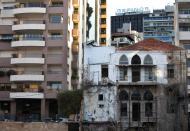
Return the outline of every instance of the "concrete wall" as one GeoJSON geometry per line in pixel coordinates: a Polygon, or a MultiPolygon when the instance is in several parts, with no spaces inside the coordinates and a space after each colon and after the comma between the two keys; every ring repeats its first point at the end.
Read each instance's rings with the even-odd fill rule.
{"type": "Polygon", "coordinates": [[[89,88],[90,89],[84,91],[84,100],[83,115],[83,119],[89,121],[112,121],[117,120],[117,114],[116,109],[117,111],[117,103],[116,99],[117,95],[117,87],[115,86],[96,86],[89,88]],[[99,93],[103,95],[103,100],[98,100],[99,93]],[[100,107],[100,105],[103,105],[103,107],[100,107]]]}
{"type": "Polygon", "coordinates": [[[68,131],[68,128],[66,124],[60,123],[43,123],[41,122],[37,123],[39,122],[31,123],[15,122],[0,122],[0,130],[3,131],[68,131]]]}

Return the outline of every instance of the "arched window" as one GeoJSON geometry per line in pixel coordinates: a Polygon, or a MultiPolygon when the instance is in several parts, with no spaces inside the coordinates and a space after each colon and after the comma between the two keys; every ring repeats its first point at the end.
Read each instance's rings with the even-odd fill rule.
{"type": "Polygon", "coordinates": [[[134,55],[136,56],[133,56],[131,63],[132,64],[141,64],[141,60],[139,56],[138,55],[134,55]]]}
{"type": "Polygon", "coordinates": [[[131,96],[131,100],[141,100],[141,95],[138,91],[134,91],[131,96]]]}
{"type": "Polygon", "coordinates": [[[122,90],[119,94],[119,100],[124,101],[124,100],[128,100],[128,93],[126,91],[122,90]]]}
{"type": "Polygon", "coordinates": [[[153,64],[153,61],[151,56],[149,55],[147,55],[144,60],[144,64],[151,65],[153,64]]]}
{"type": "Polygon", "coordinates": [[[128,64],[128,58],[124,55],[123,55],[120,57],[119,64],[124,65],[128,64]]]}
{"type": "Polygon", "coordinates": [[[147,90],[144,94],[143,98],[144,96],[144,100],[153,100],[153,95],[151,91],[149,90],[147,90]]]}

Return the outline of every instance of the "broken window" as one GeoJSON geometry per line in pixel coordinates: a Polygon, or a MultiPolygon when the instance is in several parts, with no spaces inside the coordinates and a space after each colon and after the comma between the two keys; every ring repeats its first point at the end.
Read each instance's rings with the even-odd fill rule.
{"type": "Polygon", "coordinates": [[[121,103],[120,108],[121,116],[127,116],[127,103],[121,103]]]}
{"type": "Polygon", "coordinates": [[[103,94],[99,94],[98,96],[98,100],[101,101],[103,101],[103,94]]]}
{"type": "Polygon", "coordinates": [[[145,116],[148,117],[152,117],[153,115],[153,106],[151,102],[147,103],[145,103],[145,116]]]}
{"type": "Polygon", "coordinates": [[[144,94],[143,98],[144,96],[144,100],[148,100],[149,101],[153,100],[153,95],[150,90],[147,90],[144,94]]]}
{"type": "Polygon", "coordinates": [[[99,104],[99,108],[103,108],[105,106],[103,104],[99,104]]]}
{"type": "Polygon", "coordinates": [[[174,78],[174,65],[172,64],[168,64],[167,66],[167,70],[168,78],[174,78]]]}
{"type": "Polygon", "coordinates": [[[108,65],[102,65],[101,68],[102,72],[102,76],[103,78],[108,77],[108,65]]]}
{"type": "Polygon", "coordinates": [[[140,121],[140,113],[141,115],[140,110],[140,103],[133,103],[132,106],[132,120],[135,121],[140,121]]]}
{"type": "Polygon", "coordinates": [[[119,100],[122,101],[128,100],[128,93],[126,91],[122,90],[119,94],[119,100]]]}

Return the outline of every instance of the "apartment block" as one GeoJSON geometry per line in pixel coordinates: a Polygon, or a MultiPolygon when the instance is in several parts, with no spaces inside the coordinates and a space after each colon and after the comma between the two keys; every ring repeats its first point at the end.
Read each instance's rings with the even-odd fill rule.
{"type": "Polygon", "coordinates": [[[190,104],[189,100],[190,96],[190,76],[189,72],[190,64],[190,51],[189,53],[190,47],[190,14],[190,0],[176,0],[175,3],[175,23],[175,44],[178,46],[185,48],[187,53],[187,72],[186,71],[187,79],[187,84],[186,82],[188,98],[186,106],[188,109],[188,117],[189,129],[190,127],[190,104]]]}
{"type": "Polygon", "coordinates": [[[149,14],[149,16],[143,19],[143,27],[144,39],[151,38],[155,38],[162,41],[169,43],[174,44],[174,7],[169,5],[165,6],[165,9],[159,9],[153,10],[153,13],[149,14]]]}
{"type": "Polygon", "coordinates": [[[71,1],[65,0],[2,0],[0,2],[1,11],[0,16],[0,74],[1,72],[0,81],[0,115],[3,119],[5,115],[9,117],[9,119],[21,121],[30,119],[38,121],[38,120],[42,120],[48,117],[53,117],[58,114],[57,107],[57,93],[62,90],[70,90],[77,86],[70,83],[78,64],[78,49],[79,27],[78,23],[79,19],[79,0],[73,0],[71,1]]]}

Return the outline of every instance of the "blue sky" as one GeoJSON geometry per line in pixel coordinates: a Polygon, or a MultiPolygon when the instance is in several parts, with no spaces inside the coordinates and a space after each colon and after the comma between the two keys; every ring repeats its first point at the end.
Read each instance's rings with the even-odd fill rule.
{"type": "Polygon", "coordinates": [[[165,5],[169,4],[170,5],[174,5],[172,4],[176,1],[174,0],[108,0],[110,6],[112,10],[111,11],[111,15],[115,15],[115,11],[118,9],[134,8],[144,7],[148,7],[152,10],[153,9],[161,9],[165,7],[165,5]]]}

